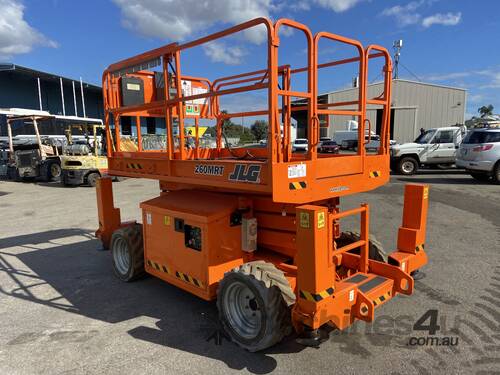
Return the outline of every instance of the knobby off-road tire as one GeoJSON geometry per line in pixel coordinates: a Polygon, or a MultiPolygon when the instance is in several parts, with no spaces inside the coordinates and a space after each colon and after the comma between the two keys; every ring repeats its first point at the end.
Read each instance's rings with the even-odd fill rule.
{"type": "Polygon", "coordinates": [[[251,352],[259,351],[272,346],[280,341],[292,331],[290,306],[294,304],[296,297],[283,272],[277,269],[273,264],[262,261],[257,261],[244,264],[226,273],[218,288],[217,305],[222,326],[233,342],[251,352]]]}
{"type": "Polygon", "coordinates": [[[143,243],[142,226],[139,224],[132,225],[117,229],[112,235],[110,248],[112,253],[113,267],[116,276],[123,281],[128,282],[133,281],[145,275],[144,262],[144,254],[143,243]]]}
{"type": "MultiPolygon", "coordinates": [[[[370,235],[369,238],[369,259],[384,262],[388,262],[388,256],[384,250],[382,245],[374,236],[370,235]]],[[[353,231],[347,231],[341,233],[340,237],[336,241],[338,247],[342,247],[360,240],[361,237],[359,232],[353,231]]],[[[361,250],[355,249],[351,251],[352,253],[359,254],[361,250]]]]}

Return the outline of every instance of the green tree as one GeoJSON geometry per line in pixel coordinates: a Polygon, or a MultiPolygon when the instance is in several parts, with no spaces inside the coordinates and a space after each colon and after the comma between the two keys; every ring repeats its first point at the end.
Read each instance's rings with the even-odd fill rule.
{"type": "Polygon", "coordinates": [[[252,126],[251,127],[251,131],[253,134],[256,140],[260,140],[268,138],[267,137],[268,129],[268,125],[267,121],[263,120],[256,120],[252,126]]]}
{"type": "Polygon", "coordinates": [[[488,106],[483,106],[478,109],[478,111],[482,118],[486,117],[487,116],[493,115],[493,111],[494,109],[493,105],[489,104],[488,106]]]}
{"type": "Polygon", "coordinates": [[[215,126],[212,126],[208,127],[205,133],[206,135],[210,135],[211,137],[215,137],[216,135],[216,128],[215,126]]]}

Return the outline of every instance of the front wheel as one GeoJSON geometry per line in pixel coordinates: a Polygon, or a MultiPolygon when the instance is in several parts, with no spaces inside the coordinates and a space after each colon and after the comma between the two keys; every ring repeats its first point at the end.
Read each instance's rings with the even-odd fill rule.
{"type": "Polygon", "coordinates": [[[418,162],[412,157],[402,157],[398,164],[398,171],[400,174],[407,175],[412,175],[416,173],[418,169],[418,162]]]}
{"type": "Polygon", "coordinates": [[[92,172],[87,175],[87,182],[89,186],[94,187],[96,186],[97,182],[97,181],[100,177],[100,174],[96,172],[92,172]]]}
{"type": "Polygon", "coordinates": [[[500,161],[498,161],[495,166],[493,170],[493,180],[496,184],[500,184],[500,161]]]}
{"type": "Polygon", "coordinates": [[[262,261],[248,262],[227,273],[219,285],[217,300],[220,320],[224,329],[235,343],[249,351],[254,352],[270,347],[279,342],[292,331],[291,323],[291,312],[289,306],[295,302],[295,296],[283,272],[277,269],[273,264],[262,261]]]}
{"type": "Polygon", "coordinates": [[[145,274],[144,263],[143,237],[142,232],[142,226],[139,224],[132,225],[117,229],[112,235],[110,247],[113,261],[113,266],[116,276],[123,281],[128,282],[135,280],[141,277],[145,274]]]}

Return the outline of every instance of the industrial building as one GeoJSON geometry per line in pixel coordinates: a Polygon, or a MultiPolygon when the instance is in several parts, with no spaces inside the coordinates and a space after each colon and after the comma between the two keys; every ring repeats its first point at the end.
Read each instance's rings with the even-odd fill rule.
{"type": "MultiPolygon", "coordinates": [[[[39,71],[13,64],[0,64],[0,108],[21,108],[39,110],[43,110],[55,115],[75,116],[97,118],[103,118],[103,112],[102,91],[101,87],[84,82],[63,77],[59,75],[39,71]]],[[[0,136],[6,136],[6,124],[4,116],[0,116],[0,136]]],[[[42,129],[43,134],[51,134],[51,129],[42,129]]]]}
{"type": "MultiPolygon", "coordinates": [[[[394,79],[392,87],[391,116],[391,138],[399,142],[410,142],[418,136],[421,128],[425,129],[450,126],[458,124],[464,124],[465,120],[466,96],[466,89],[457,88],[401,79],[394,79]]],[[[346,130],[346,123],[350,120],[358,120],[350,116],[331,115],[320,118],[321,124],[321,137],[328,137],[334,139],[334,133],[338,130],[346,130]]],[[[357,100],[359,89],[355,87],[319,95],[318,103],[336,103],[357,100]]],[[[382,110],[372,105],[367,106],[367,117],[370,121],[373,129],[378,135],[382,119],[382,110]]],[[[297,120],[298,132],[298,137],[306,137],[306,111],[296,111],[293,116],[297,120]]],[[[376,98],[383,90],[383,82],[368,85],[367,92],[367,98],[376,98]]],[[[334,109],[346,109],[348,108],[339,106],[334,109]]],[[[304,101],[298,101],[293,104],[298,104],[304,101]]]]}

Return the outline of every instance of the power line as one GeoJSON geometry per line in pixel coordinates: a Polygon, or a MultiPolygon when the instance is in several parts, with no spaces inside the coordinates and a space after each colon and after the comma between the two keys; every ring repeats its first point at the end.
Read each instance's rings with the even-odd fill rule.
{"type": "Polygon", "coordinates": [[[417,81],[421,82],[422,80],[414,73],[408,69],[405,65],[400,62],[398,63],[409,73],[414,77],[418,80],[417,81]]]}
{"type": "Polygon", "coordinates": [[[369,84],[373,84],[376,80],[377,82],[377,79],[381,78],[383,74],[383,72],[382,72],[370,82],[369,83],[369,84]]]}

